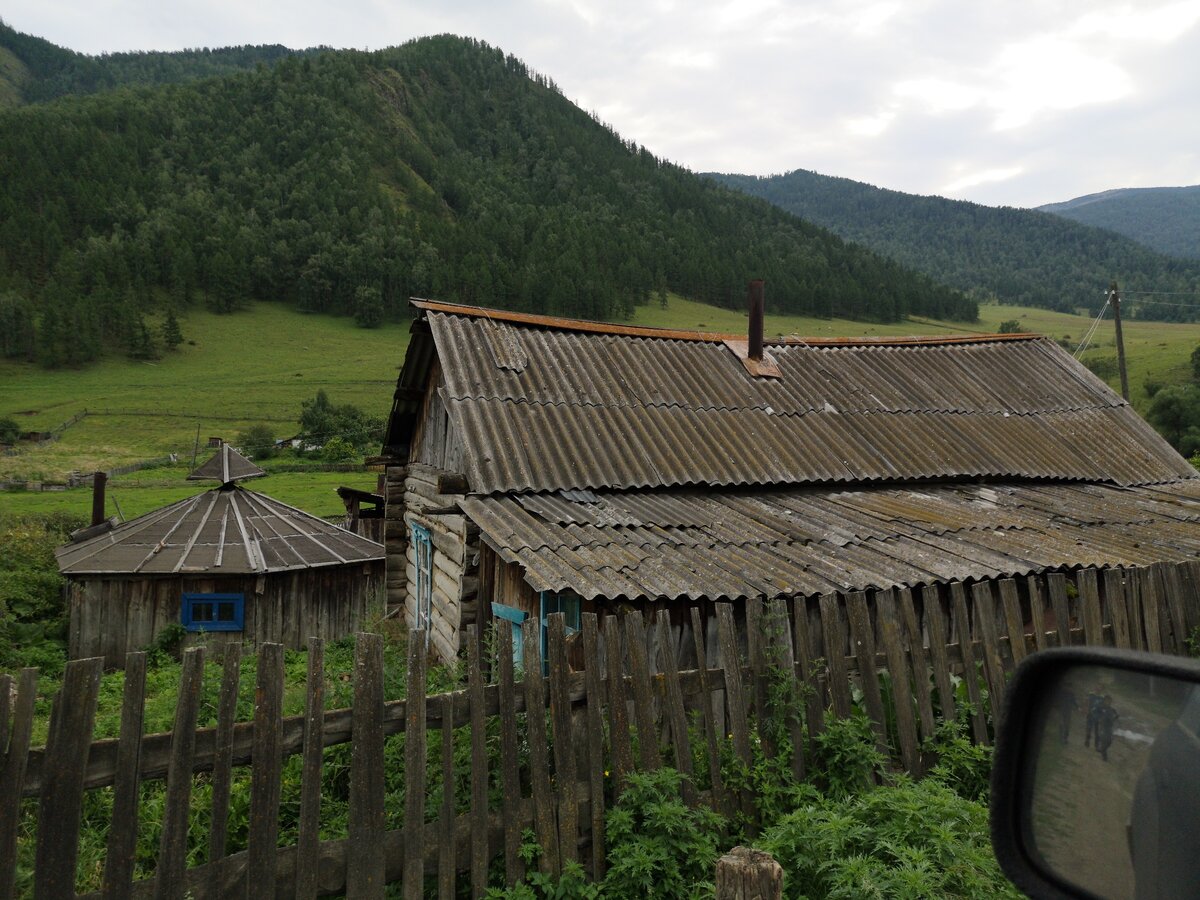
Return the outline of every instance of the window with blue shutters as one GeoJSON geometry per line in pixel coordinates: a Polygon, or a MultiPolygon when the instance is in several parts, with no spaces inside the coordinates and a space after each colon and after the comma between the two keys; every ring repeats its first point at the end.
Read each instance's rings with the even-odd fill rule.
{"type": "Polygon", "coordinates": [[[244,595],[240,593],[186,593],[182,595],[181,612],[181,621],[185,629],[192,632],[235,631],[244,631],[244,595]]]}
{"type": "Polygon", "coordinates": [[[494,617],[509,621],[512,626],[512,652],[514,664],[517,668],[523,667],[524,663],[523,650],[524,624],[528,614],[524,611],[498,603],[492,602],[491,607],[494,617]]]}
{"type": "Polygon", "coordinates": [[[429,634],[431,627],[433,560],[433,548],[430,534],[427,528],[414,523],[411,527],[413,548],[414,548],[416,581],[413,586],[414,592],[415,620],[414,627],[425,631],[427,647],[429,642],[429,634]]]}

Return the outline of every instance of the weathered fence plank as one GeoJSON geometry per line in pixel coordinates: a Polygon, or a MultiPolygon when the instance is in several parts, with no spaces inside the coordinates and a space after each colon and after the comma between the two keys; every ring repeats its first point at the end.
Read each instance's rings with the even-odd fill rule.
{"type": "MultiPolygon", "coordinates": [[[[454,700],[450,693],[441,697],[442,714],[441,737],[442,799],[439,820],[438,893],[440,900],[454,900],[456,892],[457,856],[455,792],[453,708],[454,700]]],[[[501,667],[507,657],[510,676],[512,667],[511,654],[501,651],[501,667]]],[[[506,823],[506,832],[510,826],[506,823]]]]}
{"type": "Polygon", "coordinates": [[[1171,651],[1182,656],[1188,652],[1187,641],[1190,635],[1186,611],[1183,601],[1183,588],[1178,567],[1161,563],[1156,564],[1164,587],[1164,592],[1170,617],[1172,636],[1171,651]]]}
{"type": "MultiPolygon", "coordinates": [[[[956,630],[963,666],[963,678],[967,687],[968,701],[972,707],[972,724],[974,737],[977,743],[987,745],[989,738],[986,722],[986,713],[979,685],[979,675],[974,651],[970,618],[967,607],[965,586],[960,582],[950,584],[956,630]]],[[[993,695],[991,703],[996,704],[996,699],[993,695]]]]}
{"type": "Polygon", "coordinates": [[[899,618],[897,613],[895,596],[891,590],[877,592],[875,599],[881,637],[892,682],[892,696],[896,719],[897,733],[904,767],[915,777],[922,775],[922,762],[913,707],[913,691],[906,658],[901,641],[899,618]]]}
{"type": "Polygon", "coordinates": [[[526,628],[523,635],[525,668],[524,685],[527,736],[530,758],[530,773],[536,835],[540,846],[539,870],[545,874],[558,875],[562,869],[558,845],[558,833],[553,806],[549,772],[549,752],[546,725],[546,699],[538,628],[526,628]]]}
{"type": "Polygon", "coordinates": [[[1124,573],[1124,595],[1132,649],[1146,651],[1146,641],[1145,626],[1140,595],[1141,587],[1141,581],[1136,568],[1125,568],[1124,573]]]}
{"type": "Polygon", "coordinates": [[[658,614],[659,657],[661,661],[664,684],[664,717],[669,723],[676,770],[685,776],[682,786],[682,797],[689,806],[694,805],[697,797],[693,770],[692,753],[675,649],[672,641],[669,612],[662,608],[658,614]]]}
{"type": "Polygon", "coordinates": [[[34,893],[37,898],[74,898],[80,819],[84,791],[82,781],[87,754],[91,744],[103,665],[103,657],[68,661],[64,670],[62,687],[53,704],[46,752],[47,766],[57,776],[44,782],[39,804],[37,845],[35,854],[34,893]]]}
{"type": "Polygon", "coordinates": [[[876,651],[873,625],[864,592],[853,592],[845,597],[847,611],[851,629],[851,638],[858,663],[858,671],[867,713],[876,737],[876,746],[879,752],[886,755],[889,751],[885,716],[876,665],[876,651]]]}
{"type": "MultiPolygon", "coordinates": [[[[768,636],[764,633],[763,599],[758,597],[751,597],[744,602],[746,620],[747,654],[751,676],[751,684],[747,699],[753,703],[752,714],[756,723],[764,723],[768,717],[767,706],[768,687],[766,674],[765,645],[768,636]]],[[[775,758],[777,752],[771,730],[759,727],[759,737],[765,758],[775,758]]]]}
{"type": "Polygon", "coordinates": [[[624,617],[625,634],[631,675],[639,754],[642,768],[647,771],[655,770],[662,766],[655,716],[655,706],[646,651],[646,636],[642,616],[636,612],[624,617]]]}
{"type": "Polygon", "coordinates": [[[162,829],[155,875],[155,896],[161,900],[181,896],[184,892],[187,846],[187,830],[193,774],[192,767],[196,727],[203,676],[204,652],[203,647],[184,650],[180,688],[171,740],[172,752],[167,779],[162,829]]]}
{"type": "Polygon", "coordinates": [[[1052,608],[1055,615],[1059,646],[1066,647],[1071,645],[1071,619],[1069,601],[1066,585],[1066,577],[1061,573],[1055,572],[1046,574],[1046,582],[1050,595],[1052,608]]]}
{"type": "Polygon", "coordinates": [[[999,581],[1001,601],[1009,639],[1009,648],[1014,664],[1020,663],[1027,654],[1023,618],[1017,584],[1014,579],[1009,578],[999,581]]]}
{"type": "Polygon", "coordinates": [[[17,836],[22,804],[15,799],[21,796],[32,732],[36,696],[37,672],[33,667],[21,670],[7,749],[0,772],[0,797],[6,798],[6,802],[0,804],[0,900],[10,900],[14,892],[17,856],[17,836]]]}
{"type": "Polygon", "coordinates": [[[840,718],[848,718],[852,713],[852,700],[850,690],[849,674],[845,659],[846,640],[842,616],[843,606],[836,595],[822,594],[819,599],[826,668],[828,673],[827,680],[835,715],[840,718]]]}
{"type": "Polygon", "coordinates": [[[607,681],[609,696],[608,700],[609,734],[613,758],[613,768],[618,795],[623,790],[628,773],[633,770],[633,760],[625,685],[620,626],[616,615],[609,615],[604,622],[607,681]]]}
{"type": "MultiPolygon", "coordinates": [[[[138,761],[143,733],[147,657],[145,652],[131,652],[126,655],[124,677],[117,770],[113,790],[113,804],[106,846],[105,864],[101,891],[107,900],[127,896],[133,876],[138,826],[138,761]]],[[[85,767],[80,764],[81,777],[85,767]]]]}
{"type": "MultiPolygon", "coordinates": [[[[735,755],[748,772],[752,766],[753,761],[747,717],[746,703],[741,672],[741,659],[738,649],[732,607],[729,603],[717,603],[716,607],[720,647],[730,733],[735,755]]],[[[740,809],[747,819],[752,821],[755,813],[754,800],[748,788],[744,785],[738,792],[740,809]]]]}
{"type": "MultiPolygon", "coordinates": [[[[487,869],[490,856],[488,842],[488,786],[489,772],[486,742],[486,721],[484,705],[484,682],[481,659],[481,649],[475,625],[469,625],[466,630],[468,649],[468,690],[471,724],[471,802],[470,809],[471,831],[471,894],[477,899],[487,892],[487,869]]],[[[419,803],[423,807],[423,796],[419,803]]]]}
{"type": "Polygon", "coordinates": [[[717,730],[713,704],[713,696],[707,665],[707,650],[700,610],[693,606],[691,613],[693,638],[699,668],[698,673],[700,688],[700,706],[706,744],[710,778],[712,786],[712,804],[714,810],[728,816],[732,816],[734,811],[730,806],[721,771],[719,745],[720,737],[717,730]]]}
{"type": "Polygon", "coordinates": [[[1146,649],[1150,652],[1163,652],[1162,631],[1159,614],[1161,607],[1161,597],[1157,575],[1152,568],[1144,567],[1136,570],[1142,614],[1145,630],[1146,649]]]}
{"type": "Polygon", "coordinates": [[[1113,643],[1116,648],[1127,649],[1132,647],[1126,600],[1124,571],[1117,569],[1106,569],[1103,573],[1103,582],[1106,604],[1111,618],[1113,643]]]}
{"type": "Polygon", "coordinates": [[[805,776],[804,746],[801,705],[801,683],[797,678],[787,603],[786,599],[779,597],[769,603],[767,619],[770,633],[775,637],[767,646],[768,661],[781,682],[780,686],[784,691],[783,709],[771,710],[772,715],[782,715],[792,749],[790,764],[793,776],[799,781],[805,776]]]}
{"type": "MultiPolygon", "coordinates": [[[[382,898],[384,894],[385,860],[383,849],[384,824],[383,665],[382,639],[379,635],[361,632],[356,635],[353,688],[354,694],[348,825],[349,846],[347,859],[346,898],[382,898]]],[[[404,894],[405,898],[420,897],[410,891],[411,877],[420,886],[423,873],[421,863],[415,866],[415,875],[410,871],[408,851],[409,802],[415,803],[423,824],[426,710],[424,702],[414,702],[407,707],[406,762],[406,792],[404,894]]],[[[408,697],[423,698],[425,694],[425,637],[423,631],[415,630],[409,634],[408,661],[408,697]]]]}
{"type": "Polygon", "coordinates": [[[1031,619],[1034,632],[1034,642],[1035,650],[1044,650],[1050,646],[1047,629],[1045,615],[1048,594],[1043,579],[1035,574],[1024,579],[1030,604],[1031,619]]]}
{"type": "MultiPolygon", "coordinates": [[[[226,855],[228,824],[232,777],[233,738],[236,721],[240,679],[242,647],[241,642],[229,642],[224,649],[222,681],[218,703],[218,716],[215,736],[209,847],[210,875],[209,894],[214,897],[220,895],[225,867],[219,863],[226,855]]],[[[140,755],[145,745],[141,743],[133,777],[136,785],[137,769],[141,767],[140,755]]]]}
{"type": "MultiPolygon", "coordinates": [[[[518,749],[518,726],[515,709],[514,661],[513,656],[513,623],[503,619],[495,619],[499,632],[499,642],[500,704],[499,709],[501,744],[501,768],[504,824],[504,844],[506,883],[511,886],[524,877],[524,863],[519,854],[521,838],[521,825],[518,817],[521,805],[521,794],[518,749]]],[[[445,722],[452,722],[452,704],[447,702],[443,730],[449,730],[445,722]]],[[[449,897],[453,896],[453,883],[450,875],[450,881],[445,882],[450,889],[449,897]]],[[[452,766],[452,761],[444,758],[444,766],[452,766]]],[[[452,829],[453,805],[448,826],[452,829]]],[[[453,750],[451,742],[449,752],[453,750]]]]}
{"type": "Polygon", "coordinates": [[[819,733],[823,726],[824,709],[823,694],[818,676],[813,667],[812,640],[808,604],[805,597],[799,596],[793,599],[792,616],[792,625],[795,661],[801,679],[799,688],[802,693],[805,707],[805,717],[810,737],[819,733]]]}
{"type": "Polygon", "coordinates": [[[278,842],[282,763],[281,746],[281,730],[284,676],[283,646],[277,643],[264,643],[259,646],[258,653],[254,717],[254,763],[251,773],[251,802],[248,844],[249,875],[247,879],[248,895],[272,895],[274,891],[278,842]]]}
{"type": "Polygon", "coordinates": [[[1088,646],[1096,647],[1105,645],[1101,602],[1095,570],[1083,569],[1076,574],[1076,583],[1085,637],[1085,641],[1088,646]]]}
{"type": "Polygon", "coordinates": [[[903,637],[899,640],[907,649],[921,734],[922,738],[927,740],[933,737],[936,727],[932,702],[930,667],[924,645],[924,637],[917,618],[914,598],[909,588],[901,588],[895,591],[895,605],[898,609],[903,626],[903,637]]]}
{"type": "Polygon", "coordinates": [[[325,692],[324,675],[324,639],[310,635],[307,640],[308,648],[304,745],[302,753],[302,777],[297,846],[297,864],[295,878],[295,897],[299,900],[317,897],[318,879],[320,809],[323,750],[321,735],[324,713],[325,692]]]}
{"type": "Polygon", "coordinates": [[[582,618],[582,629],[585,660],[593,662],[585,669],[586,706],[584,711],[587,742],[587,770],[591,855],[591,876],[596,881],[603,879],[605,870],[605,807],[603,713],[604,693],[600,674],[598,623],[596,613],[585,613],[582,618]]]}
{"type": "MultiPolygon", "coordinates": [[[[974,622],[983,644],[982,649],[985,673],[988,682],[989,698],[993,722],[997,722],[1003,708],[1003,699],[1005,691],[1006,673],[1000,649],[997,624],[997,612],[995,598],[991,582],[982,581],[973,583],[971,590],[974,613],[974,622]]],[[[965,647],[968,642],[960,639],[960,644],[965,647]]]]}
{"type": "MultiPolygon", "coordinates": [[[[404,691],[406,698],[404,729],[404,862],[402,871],[404,900],[420,900],[425,888],[425,769],[425,629],[414,629],[408,632],[408,682],[404,691]]],[[[366,828],[377,828],[379,833],[363,843],[373,851],[372,841],[379,839],[383,832],[383,723],[374,721],[374,697],[370,696],[372,707],[370,720],[365,713],[362,723],[365,733],[354,745],[364,744],[363,762],[373,767],[372,773],[362,772],[356,780],[352,774],[352,811],[350,815],[350,842],[355,858],[361,851],[353,845],[366,828]],[[354,796],[358,797],[359,817],[354,817],[354,796]]],[[[364,875],[347,873],[347,899],[352,882],[355,896],[383,896],[383,871],[375,872],[372,866],[383,863],[382,853],[374,853],[379,859],[370,862],[364,875]]],[[[382,691],[383,655],[380,651],[378,664],[380,676],[376,681],[382,691]]],[[[380,693],[379,712],[382,719],[383,697],[380,693]]],[[[352,869],[357,860],[349,859],[352,869]]]]}
{"type": "Polygon", "coordinates": [[[941,716],[943,720],[954,721],[957,716],[957,702],[951,678],[950,667],[947,650],[950,635],[945,612],[942,605],[941,590],[938,585],[924,585],[921,589],[921,596],[924,619],[929,632],[929,649],[934,681],[937,692],[941,716]]]}

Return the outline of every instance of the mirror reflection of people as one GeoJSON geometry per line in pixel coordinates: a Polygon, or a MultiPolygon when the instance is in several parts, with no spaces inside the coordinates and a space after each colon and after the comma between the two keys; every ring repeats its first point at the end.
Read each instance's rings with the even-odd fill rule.
{"type": "Polygon", "coordinates": [[[1196,804],[1200,794],[1200,689],[1194,689],[1179,718],[1160,733],[1150,749],[1146,766],[1135,785],[1129,829],[1129,845],[1134,868],[1136,900],[1158,900],[1200,896],[1200,828],[1196,820],[1196,804]]]}
{"type": "Polygon", "coordinates": [[[1059,691],[1057,702],[1057,706],[1059,714],[1059,734],[1063,744],[1068,744],[1070,728],[1074,711],[1080,707],[1074,693],[1069,687],[1063,686],[1059,691]]]}
{"type": "Polygon", "coordinates": [[[1097,721],[1096,728],[1096,748],[1104,761],[1108,760],[1107,752],[1113,741],[1115,723],[1119,715],[1112,705],[1110,695],[1104,695],[1096,712],[1097,721]]]}
{"type": "Polygon", "coordinates": [[[1087,710],[1085,740],[1085,747],[1091,746],[1093,740],[1096,736],[1097,728],[1099,721],[1099,709],[1103,702],[1103,696],[1097,688],[1089,692],[1087,700],[1087,710]]]}

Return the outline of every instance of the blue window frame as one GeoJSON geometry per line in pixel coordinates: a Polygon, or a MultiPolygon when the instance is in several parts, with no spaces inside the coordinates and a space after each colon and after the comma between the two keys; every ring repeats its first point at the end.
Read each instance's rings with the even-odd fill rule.
{"type": "Polygon", "coordinates": [[[429,530],[413,522],[411,528],[415,559],[416,584],[414,585],[415,611],[414,627],[425,631],[426,646],[428,646],[431,627],[433,556],[433,548],[429,530]]]}
{"type": "Polygon", "coordinates": [[[576,592],[567,590],[558,592],[544,591],[539,593],[540,616],[541,651],[544,669],[548,674],[548,616],[554,613],[562,613],[565,619],[566,633],[569,635],[581,629],[582,599],[576,592]]]}
{"type": "Polygon", "coordinates": [[[181,620],[185,630],[196,632],[227,631],[231,632],[244,630],[244,595],[240,593],[186,593],[182,595],[181,620]]]}
{"type": "Polygon", "coordinates": [[[524,663],[523,651],[524,623],[528,616],[527,612],[494,602],[491,605],[492,612],[495,617],[506,620],[512,624],[512,650],[514,665],[518,667],[523,667],[524,663]]]}

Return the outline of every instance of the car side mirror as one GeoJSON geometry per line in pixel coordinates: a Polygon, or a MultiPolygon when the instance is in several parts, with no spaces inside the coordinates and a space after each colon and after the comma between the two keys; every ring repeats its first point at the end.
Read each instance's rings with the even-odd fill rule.
{"type": "Polygon", "coordinates": [[[1006,875],[1030,897],[1141,900],[1200,896],[1200,663],[1179,657],[1083,647],[1047,650],[1030,656],[1017,668],[1007,691],[1004,717],[996,738],[991,785],[991,828],[994,851],[1006,875]]]}

